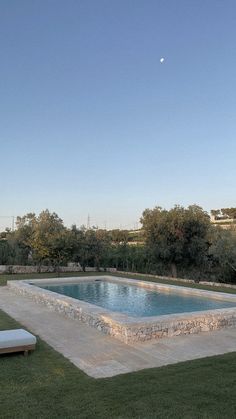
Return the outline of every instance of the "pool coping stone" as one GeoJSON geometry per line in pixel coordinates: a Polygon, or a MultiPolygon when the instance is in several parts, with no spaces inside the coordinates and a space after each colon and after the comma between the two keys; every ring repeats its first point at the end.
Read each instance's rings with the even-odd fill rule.
{"type": "Polygon", "coordinates": [[[173,285],[156,283],[134,279],[110,276],[111,275],[98,276],[94,276],[75,278],[48,278],[43,279],[8,281],[8,287],[17,294],[26,296],[32,299],[39,304],[43,304],[49,308],[67,317],[81,321],[93,327],[126,343],[177,336],[216,330],[223,328],[227,328],[236,327],[236,295],[213,291],[204,290],[173,285]],[[116,312],[79,300],[66,296],[38,287],[37,285],[73,284],[75,283],[95,280],[96,279],[121,283],[143,287],[150,289],[181,294],[211,298],[222,300],[235,302],[235,307],[164,315],[137,318],[121,313],[116,312]]]}

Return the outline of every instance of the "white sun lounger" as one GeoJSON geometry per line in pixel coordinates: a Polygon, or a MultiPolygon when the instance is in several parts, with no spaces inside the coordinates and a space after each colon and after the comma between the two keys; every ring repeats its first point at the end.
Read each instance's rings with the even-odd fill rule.
{"type": "Polygon", "coordinates": [[[0,354],[15,352],[24,352],[25,355],[27,355],[29,350],[30,351],[35,349],[36,341],[36,337],[30,333],[23,329],[16,329],[14,330],[10,330],[0,331],[0,354]]]}

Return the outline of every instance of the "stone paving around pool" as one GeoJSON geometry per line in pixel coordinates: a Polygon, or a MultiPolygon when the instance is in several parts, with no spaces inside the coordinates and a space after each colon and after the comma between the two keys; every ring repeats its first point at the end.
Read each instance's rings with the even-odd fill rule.
{"type": "Polygon", "coordinates": [[[236,329],[232,328],[184,336],[179,336],[171,339],[167,338],[145,342],[136,342],[132,344],[126,344],[110,336],[104,334],[84,323],[66,317],[54,311],[43,305],[37,304],[30,298],[18,295],[7,287],[0,287],[0,308],[18,321],[31,332],[39,336],[56,350],[67,358],[75,365],[89,375],[96,378],[103,378],[148,368],[158,367],[179,362],[236,351],[236,329]]]}

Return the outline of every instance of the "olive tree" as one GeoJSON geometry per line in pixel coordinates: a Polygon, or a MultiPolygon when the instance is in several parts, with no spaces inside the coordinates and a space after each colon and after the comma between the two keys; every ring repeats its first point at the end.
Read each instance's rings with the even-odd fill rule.
{"type": "Polygon", "coordinates": [[[207,259],[207,252],[209,247],[208,234],[210,227],[210,220],[208,215],[200,206],[193,205],[186,208],[180,206],[176,206],[169,210],[164,209],[160,207],[156,207],[153,209],[146,209],[143,213],[141,220],[144,231],[146,241],[146,245],[154,261],[159,261],[163,262],[170,267],[172,276],[177,276],[177,270],[178,266],[192,266],[190,265],[201,266],[207,259]]]}

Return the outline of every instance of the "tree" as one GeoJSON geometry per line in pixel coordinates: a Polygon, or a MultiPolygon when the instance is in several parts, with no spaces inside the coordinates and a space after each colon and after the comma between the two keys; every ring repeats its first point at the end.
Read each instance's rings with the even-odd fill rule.
{"type": "Polygon", "coordinates": [[[10,245],[19,247],[26,257],[26,262],[29,258],[40,267],[42,263],[45,262],[53,263],[57,264],[59,260],[59,248],[62,244],[59,245],[64,239],[65,228],[62,221],[56,213],[50,213],[48,209],[40,213],[38,217],[33,213],[29,213],[22,217],[17,217],[16,224],[16,231],[8,234],[8,241],[10,245]],[[56,251],[57,246],[58,250],[56,251]]]}
{"type": "Polygon", "coordinates": [[[98,270],[101,266],[101,262],[103,261],[105,262],[107,258],[107,251],[110,243],[109,236],[105,230],[95,229],[90,229],[85,232],[84,248],[85,252],[85,260],[87,264],[92,264],[92,266],[96,266],[98,270]]]}
{"type": "Polygon", "coordinates": [[[232,208],[234,207],[230,208],[223,208],[221,209],[221,213],[226,216],[233,219],[236,219],[236,208],[232,208]]]}
{"type": "Polygon", "coordinates": [[[215,210],[214,209],[210,211],[212,216],[216,218],[220,216],[221,212],[219,209],[215,210]]]}
{"type": "Polygon", "coordinates": [[[16,230],[13,232],[8,234],[8,240],[12,247],[19,247],[21,253],[24,259],[24,263],[27,263],[28,259],[32,257],[33,250],[32,247],[32,243],[31,243],[34,231],[34,227],[36,222],[36,217],[35,213],[29,213],[21,217],[17,216],[16,223],[16,230]]]}
{"type": "Polygon", "coordinates": [[[99,270],[100,266],[107,269],[109,257],[109,251],[111,244],[111,240],[110,235],[107,231],[102,229],[98,229],[95,233],[96,239],[96,243],[95,261],[95,265],[99,270]]]}
{"type": "Polygon", "coordinates": [[[11,261],[12,263],[12,249],[8,242],[5,240],[1,239],[0,242],[0,265],[5,265],[10,264],[11,261]]]}
{"type": "Polygon", "coordinates": [[[208,214],[200,207],[196,205],[192,205],[187,208],[176,206],[168,211],[160,207],[156,207],[152,210],[146,209],[143,213],[141,220],[143,227],[146,240],[146,245],[154,261],[161,261],[170,266],[172,274],[172,276],[177,276],[177,266],[190,266],[192,265],[199,266],[206,261],[208,248],[209,247],[208,234],[210,227],[210,220],[208,214]]]}
{"type": "Polygon", "coordinates": [[[113,242],[117,244],[121,244],[123,243],[127,244],[129,237],[129,232],[128,230],[124,230],[114,229],[115,230],[111,230],[111,238],[113,242]]]}
{"type": "Polygon", "coordinates": [[[59,274],[60,265],[65,264],[68,262],[70,257],[74,242],[71,240],[71,235],[69,230],[65,229],[62,229],[64,230],[54,232],[54,233],[49,236],[48,241],[48,258],[55,269],[58,273],[59,274]]]}
{"type": "Polygon", "coordinates": [[[83,266],[84,255],[83,251],[85,239],[85,227],[77,228],[77,226],[76,225],[72,225],[71,229],[67,231],[70,237],[71,248],[70,246],[70,259],[72,262],[79,263],[83,266]]]}
{"type": "Polygon", "coordinates": [[[218,264],[223,271],[223,274],[227,275],[228,271],[231,278],[236,282],[236,236],[233,231],[223,230],[219,228],[216,228],[213,233],[212,238],[212,243],[209,250],[209,253],[218,264]]]}
{"type": "Polygon", "coordinates": [[[59,235],[64,233],[65,229],[63,222],[58,216],[55,212],[51,213],[47,210],[40,212],[38,217],[34,219],[32,223],[33,227],[32,235],[29,240],[30,245],[32,250],[32,256],[34,261],[39,265],[39,269],[43,261],[47,260],[52,262],[55,254],[53,252],[53,242],[59,238],[59,235]]]}

